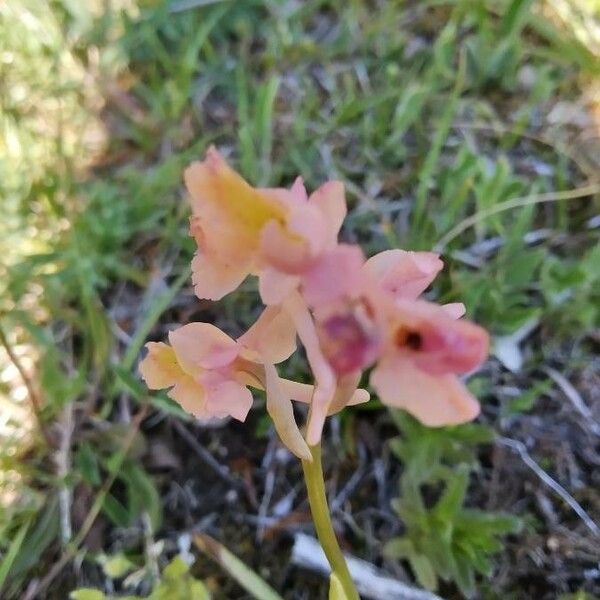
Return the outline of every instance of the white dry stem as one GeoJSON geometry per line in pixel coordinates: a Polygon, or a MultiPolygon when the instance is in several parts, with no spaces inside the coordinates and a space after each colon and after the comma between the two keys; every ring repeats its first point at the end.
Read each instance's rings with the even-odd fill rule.
{"type": "Polygon", "coordinates": [[[66,478],[71,470],[71,443],[74,426],[73,419],[73,403],[69,401],[63,409],[62,416],[60,423],[60,443],[55,458],[58,478],[60,482],[60,488],[58,494],[60,518],[60,525],[61,539],[64,546],[72,539],[71,507],[72,503],[72,494],[70,489],[66,482],[66,478]]]}
{"type": "MultiPolygon", "coordinates": [[[[413,587],[387,576],[371,564],[365,561],[351,556],[345,555],[349,570],[353,580],[361,596],[373,600],[442,600],[440,596],[430,592],[413,587]]],[[[314,538],[305,534],[299,533],[295,535],[291,559],[293,564],[307,569],[329,575],[331,569],[319,542],[314,538]]]]}
{"type": "Polygon", "coordinates": [[[537,475],[540,480],[557,494],[563,501],[567,503],[580,518],[591,532],[596,536],[600,536],[600,528],[571,494],[538,465],[536,461],[530,456],[525,445],[519,441],[504,437],[499,437],[498,442],[517,451],[524,463],[537,475]]]}
{"type": "Polygon", "coordinates": [[[548,375],[561,389],[567,398],[581,415],[585,420],[589,428],[595,435],[600,436],[600,423],[594,417],[591,411],[579,393],[575,388],[561,373],[550,367],[545,367],[544,370],[548,375]]]}

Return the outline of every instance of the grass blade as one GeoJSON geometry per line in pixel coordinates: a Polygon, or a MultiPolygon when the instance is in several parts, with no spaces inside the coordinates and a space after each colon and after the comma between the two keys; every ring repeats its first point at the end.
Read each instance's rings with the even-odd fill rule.
{"type": "Polygon", "coordinates": [[[257,574],[216,540],[205,534],[196,534],[194,537],[194,543],[198,549],[210,557],[222,567],[237,583],[257,600],[283,600],[283,598],[257,574]]]}
{"type": "Polygon", "coordinates": [[[18,554],[22,544],[29,529],[31,521],[26,521],[19,530],[12,541],[2,563],[0,565],[0,592],[3,588],[13,563],[18,554]]]}

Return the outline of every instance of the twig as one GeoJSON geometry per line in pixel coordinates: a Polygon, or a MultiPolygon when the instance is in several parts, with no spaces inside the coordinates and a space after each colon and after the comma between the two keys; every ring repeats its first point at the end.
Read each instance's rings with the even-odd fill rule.
{"type": "MultiPolygon", "coordinates": [[[[427,591],[418,589],[386,576],[371,564],[367,562],[350,556],[346,556],[347,563],[353,580],[362,596],[374,600],[442,600],[439,596],[427,591]]],[[[291,561],[298,566],[325,574],[329,574],[331,570],[319,542],[314,537],[299,533],[295,535],[291,561]]]]}
{"type": "Polygon", "coordinates": [[[435,251],[442,252],[449,243],[466,230],[492,216],[511,209],[533,205],[546,202],[552,202],[575,199],[593,195],[600,192],[600,184],[591,184],[586,186],[562,192],[552,192],[520,197],[516,198],[500,203],[489,209],[480,211],[462,221],[443,236],[438,242],[435,247],[435,251]]]}
{"type": "Polygon", "coordinates": [[[588,406],[586,405],[581,396],[572,384],[560,373],[554,369],[546,366],[543,370],[544,370],[561,389],[567,398],[572,403],[574,407],[580,414],[584,418],[590,429],[595,435],[600,436],[600,423],[597,422],[588,406]]]}
{"type": "Polygon", "coordinates": [[[57,469],[57,474],[60,480],[60,489],[58,493],[59,501],[61,532],[61,537],[64,545],[72,539],[71,508],[72,493],[65,480],[71,469],[71,461],[70,457],[71,447],[71,441],[74,427],[73,420],[73,402],[69,402],[64,408],[61,423],[61,435],[59,447],[55,457],[57,469]]]}
{"type": "Polygon", "coordinates": [[[15,366],[21,377],[28,392],[32,409],[43,437],[48,447],[52,447],[53,443],[45,427],[41,411],[42,402],[36,391],[33,383],[20,361],[14,352],[10,344],[2,327],[0,325],[0,342],[4,348],[9,358],[15,366]]]}
{"type": "Polygon", "coordinates": [[[339,493],[335,497],[331,502],[331,512],[337,512],[353,493],[366,474],[365,463],[365,451],[363,446],[359,443],[358,450],[360,461],[358,467],[339,493]]]}
{"type": "Polygon", "coordinates": [[[194,437],[186,428],[183,424],[178,421],[174,420],[173,425],[177,432],[202,461],[207,466],[221,479],[225,482],[235,487],[241,487],[244,483],[231,475],[228,468],[220,464],[194,437]]]}
{"type": "Polygon", "coordinates": [[[272,438],[263,460],[263,466],[267,471],[265,479],[263,496],[258,511],[259,524],[257,530],[256,537],[258,542],[262,541],[264,534],[264,528],[263,523],[267,513],[274,489],[275,483],[275,465],[273,460],[277,446],[277,442],[272,438]]]}
{"type": "Polygon", "coordinates": [[[157,558],[157,552],[154,545],[153,532],[153,528],[150,516],[147,510],[142,513],[142,521],[144,533],[144,541],[146,560],[152,584],[156,583],[160,577],[160,572],[157,558]]]}
{"type": "Polygon", "coordinates": [[[589,530],[596,536],[600,536],[600,528],[571,494],[541,468],[529,454],[525,445],[519,441],[504,437],[499,437],[498,442],[517,451],[524,463],[537,475],[540,480],[550,488],[568,504],[572,509],[581,519],[589,530]]]}
{"type": "Polygon", "coordinates": [[[41,580],[38,585],[30,588],[22,600],[32,600],[37,597],[44,597],[43,594],[49,586],[60,573],[65,566],[74,558],[79,548],[87,536],[102,508],[106,497],[113,485],[119,473],[121,467],[130,450],[141,423],[146,415],[148,409],[145,405],[133,420],[116,460],[112,463],[112,467],[108,477],[101,488],[80,529],[73,541],[50,570],[41,580]]]}

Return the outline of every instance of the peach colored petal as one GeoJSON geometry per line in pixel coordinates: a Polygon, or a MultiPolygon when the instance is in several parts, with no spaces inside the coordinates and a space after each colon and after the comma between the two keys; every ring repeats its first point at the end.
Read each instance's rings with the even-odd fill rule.
{"type": "MultiPolygon", "coordinates": [[[[329,408],[329,415],[334,414],[338,412],[348,405],[358,392],[357,388],[362,376],[362,371],[358,370],[338,378],[336,392],[329,408]]],[[[367,393],[367,401],[369,397],[367,393]]]]}
{"type": "Polygon", "coordinates": [[[296,201],[301,202],[306,202],[308,199],[307,193],[304,184],[303,178],[299,176],[295,180],[291,188],[290,187],[290,192],[296,201]]]}
{"type": "MultiPolygon", "coordinates": [[[[302,383],[281,378],[280,383],[285,392],[292,400],[307,404],[311,404],[314,391],[314,386],[309,384],[302,383]]],[[[370,395],[368,391],[364,389],[356,389],[346,404],[348,406],[358,405],[369,401],[370,395]]]]}
{"type": "Polygon", "coordinates": [[[250,272],[252,262],[242,260],[226,263],[216,260],[209,255],[199,251],[194,257],[191,264],[192,268],[192,281],[196,296],[201,299],[218,300],[238,288],[250,272]]]}
{"type": "Polygon", "coordinates": [[[448,303],[441,306],[451,318],[456,319],[460,319],[466,312],[466,308],[464,304],[459,302],[454,303],[448,303]]]}
{"type": "Polygon", "coordinates": [[[382,287],[397,298],[416,299],[431,283],[435,277],[443,267],[443,263],[435,252],[414,252],[395,249],[382,252],[370,258],[365,265],[366,271],[376,278],[382,287]]]}
{"type": "Polygon", "coordinates": [[[202,383],[205,391],[205,411],[207,416],[222,418],[230,416],[240,421],[244,422],[252,405],[253,399],[251,392],[244,386],[236,381],[224,378],[215,373],[206,372],[201,378],[202,383]]]}
{"type": "Polygon", "coordinates": [[[309,198],[309,203],[315,206],[322,214],[327,224],[328,240],[329,245],[333,245],[337,242],[337,237],[347,213],[347,209],[343,183],[339,181],[328,181],[312,193],[309,198]]]}
{"type": "Polygon", "coordinates": [[[185,411],[199,418],[205,418],[209,416],[206,411],[204,390],[201,384],[196,381],[191,375],[184,374],[178,380],[176,384],[168,394],[168,396],[178,403],[185,411]]]}
{"type": "Polygon", "coordinates": [[[260,244],[260,253],[263,263],[288,274],[299,274],[309,267],[325,246],[326,236],[326,225],[320,212],[308,204],[301,204],[294,202],[287,217],[285,223],[273,220],[266,224],[262,230],[260,244]]]}
{"type": "Polygon", "coordinates": [[[312,446],[318,443],[321,437],[322,430],[329,408],[334,396],[336,387],[336,380],[334,372],[323,354],[312,317],[303,299],[298,293],[294,292],[287,298],[284,306],[293,319],[300,339],[304,346],[309,364],[314,375],[316,384],[313,396],[307,429],[307,443],[312,446]]]}
{"type": "Polygon", "coordinates": [[[296,332],[293,320],[287,312],[280,306],[272,306],[265,309],[256,321],[237,341],[245,347],[256,351],[264,362],[275,364],[287,359],[296,349],[296,332]]]}
{"type": "Polygon", "coordinates": [[[275,221],[270,221],[263,229],[261,234],[260,251],[261,263],[288,274],[299,274],[312,263],[314,258],[307,240],[299,236],[293,235],[281,224],[275,221]]]}
{"type": "Polygon", "coordinates": [[[148,351],[147,356],[139,363],[139,371],[149,389],[161,389],[173,386],[181,376],[183,372],[177,361],[176,356],[172,348],[161,342],[157,343],[153,342],[149,342],[145,346],[148,351]]]}
{"type": "Polygon", "coordinates": [[[452,318],[444,308],[436,304],[424,301],[397,300],[395,304],[396,310],[396,323],[390,332],[393,345],[400,351],[407,353],[419,368],[433,374],[453,373],[457,374],[470,372],[480,365],[487,357],[489,346],[489,335],[484,329],[471,322],[452,318]]]}
{"type": "Polygon", "coordinates": [[[303,460],[311,460],[311,454],[309,449],[297,426],[295,419],[291,400],[285,390],[280,383],[281,381],[273,365],[265,365],[267,410],[273,421],[276,430],[283,443],[287,446],[290,451],[303,460]]]}
{"type": "Polygon", "coordinates": [[[198,245],[199,253],[194,262],[194,277],[195,291],[200,298],[218,299],[238,285],[248,273],[254,271],[262,229],[270,221],[284,223],[288,210],[282,202],[251,187],[243,178],[230,168],[217,151],[212,147],[208,150],[205,161],[192,163],[185,171],[184,178],[191,197],[193,216],[191,220],[191,232],[198,245]]]}
{"type": "Polygon", "coordinates": [[[440,376],[430,375],[420,370],[406,360],[384,360],[372,371],[370,382],[384,404],[405,409],[427,426],[435,427],[463,423],[474,419],[479,413],[479,404],[466,388],[454,375],[448,374],[440,376]]]}
{"type": "Polygon", "coordinates": [[[359,294],[366,282],[361,268],[364,263],[364,256],[360,248],[354,245],[340,244],[322,255],[312,268],[306,271],[302,279],[302,292],[305,299],[312,308],[336,300],[341,297],[353,297],[359,294]]]}
{"type": "Polygon", "coordinates": [[[200,370],[221,368],[227,366],[237,357],[240,349],[236,342],[221,330],[209,323],[191,323],[173,331],[169,332],[169,340],[177,357],[178,362],[187,373],[196,376],[200,370]]]}
{"type": "Polygon", "coordinates": [[[259,292],[263,303],[267,305],[276,304],[281,304],[288,295],[299,286],[300,280],[299,276],[295,275],[288,275],[270,267],[265,267],[259,271],[259,292]]]}

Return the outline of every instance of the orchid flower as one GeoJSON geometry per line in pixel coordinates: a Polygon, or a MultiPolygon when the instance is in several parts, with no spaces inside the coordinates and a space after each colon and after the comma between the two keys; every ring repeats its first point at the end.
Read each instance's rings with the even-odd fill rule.
{"type": "MultiPolygon", "coordinates": [[[[150,389],[171,388],[168,395],[188,412],[201,419],[231,417],[244,422],[252,405],[252,395],[247,386],[266,390],[268,411],[282,440],[292,452],[305,459],[310,457],[310,453],[294,419],[291,400],[310,403],[314,390],[313,386],[279,378],[273,364],[286,359],[295,349],[295,335],[288,335],[292,330],[286,322],[289,318],[284,311],[274,308],[267,308],[252,327],[236,341],[215,326],[207,323],[190,323],[169,333],[169,344],[151,342],[146,345],[148,354],[140,364],[139,371],[150,389]]],[[[350,404],[368,401],[369,395],[363,390],[353,392],[350,404]]]]}
{"type": "Polygon", "coordinates": [[[250,273],[258,275],[261,296],[265,304],[279,304],[298,284],[298,277],[315,263],[323,253],[335,246],[338,232],[347,213],[342,183],[332,181],[327,183],[308,197],[301,178],[298,178],[290,190],[282,188],[253,188],[238,174],[230,168],[215,148],[210,147],[204,161],[192,163],[185,171],[185,182],[191,197],[192,216],[190,223],[190,230],[199,248],[192,262],[193,281],[198,298],[217,300],[238,287],[250,273]]]}
{"type": "Polygon", "coordinates": [[[266,392],[266,408],[283,443],[302,460],[309,498],[320,540],[348,598],[358,599],[324,506],[325,491],[320,463],[320,441],[326,417],[348,406],[369,400],[368,392],[357,387],[365,370],[372,367],[370,383],[385,404],[406,409],[426,425],[435,426],[461,423],[477,416],[480,407],[459,378],[477,368],[488,354],[488,334],[477,325],[461,319],[466,309],[460,302],[441,306],[420,298],[444,265],[437,253],[387,250],[367,260],[359,246],[338,243],[338,235],[347,212],[343,184],[330,180],[308,196],[301,177],[289,188],[254,188],[229,166],[214,147],[210,147],[204,160],[192,163],[185,171],[184,179],[191,198],[190,232],[198,245],[191,269],[195,294],[202,299],[218,300],[236,289],[249,275],[257,275],[259,293],[266,308],[249,330],[236,340],[208,323],[191,323],[169,333],[169,344],[148,342],[148,353],[139,367],[149,389],[169,389],[168,395],[197,418],[232,417],[244,422],[254,401],[249,386],[266,392]],[[296,337],[303,344],[314,379],[314,386],[280,378],[276,367],[296,350],[296,337]],[[305,434],[301,434],[294,415],[293,400],[310,405],[305,434]]]}

